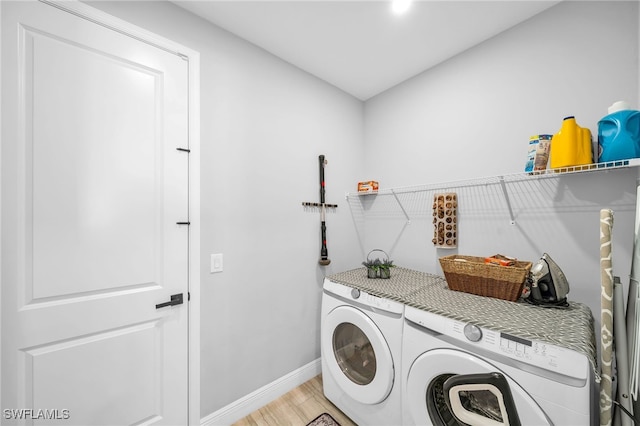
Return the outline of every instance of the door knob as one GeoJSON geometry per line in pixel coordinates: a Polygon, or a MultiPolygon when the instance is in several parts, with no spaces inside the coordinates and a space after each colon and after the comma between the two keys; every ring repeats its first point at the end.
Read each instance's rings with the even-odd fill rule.
{"type": "Polygon", "coordinates": [[[164,307],[178,305],[183,303],[183,295],[182,293],[178,293],[170,296],[170,301],[158,304],[156,304],[156,309],[162,308],[164,307]]]}

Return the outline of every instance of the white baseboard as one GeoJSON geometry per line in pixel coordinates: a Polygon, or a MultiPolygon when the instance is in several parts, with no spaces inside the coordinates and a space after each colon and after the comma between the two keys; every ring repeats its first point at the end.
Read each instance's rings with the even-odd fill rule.
{"type": "Polygon", "coordinates": [[[321,373],[321,359],[319,358],[310,363],[301,367],[249,394],[220,409],[201,419],[200,426],[227,426],[241,419],[256,410],[264,406],[305,382],[321,373]]]}

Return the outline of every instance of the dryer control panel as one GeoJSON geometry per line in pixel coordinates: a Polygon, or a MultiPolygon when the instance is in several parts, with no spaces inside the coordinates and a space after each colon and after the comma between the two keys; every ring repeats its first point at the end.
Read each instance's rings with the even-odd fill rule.
{"type": "Polygon", "coordinates": [[[404,304],[388,299],[376,296],[355,288],[336,283],[328,279],[325,279],[324,284],[324,291],[333,295],[344,299],[357,305],[358,304],[369,307],[378,309],[387,312],[400,315],[404,312],[404,304]]]}
{"type": "Polygon", "coordinates": [[[567,348],[540,341],[527,339],[507,333],[489,329],[472,324],[466,323],[411,307],[406,307],[405,312],[406,320],[443,335],[443,339],[456,341],[460,342],[461,348],[475,349],[479,352],[490,352],[523,363],[579,379],[586,379],[589,370],[587,357],[583,354],[567,348]]]}

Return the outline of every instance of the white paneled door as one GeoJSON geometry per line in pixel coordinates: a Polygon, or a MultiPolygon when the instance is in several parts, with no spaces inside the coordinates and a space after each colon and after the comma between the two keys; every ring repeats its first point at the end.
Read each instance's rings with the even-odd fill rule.
{"type": "Polygon", "coordinates": [[[188,421],[188,292],[189,288],[188,129],[188,63],[184,58],[40,1],[2,4],[2,423],[102,425],[156,424],[185,425],[188,421]]]}

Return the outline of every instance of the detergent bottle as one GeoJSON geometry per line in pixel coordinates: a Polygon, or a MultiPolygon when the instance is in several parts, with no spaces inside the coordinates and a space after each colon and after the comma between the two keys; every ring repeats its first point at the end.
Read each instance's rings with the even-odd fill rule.
{"type": "Polygon", "coordinates": [[[598,162],[608,162],[640,157],[640,111],[630,109],[627,103],[622,100],[613,104],[608,110],[608,114],[598,122],[598,162]]]}
{"type": "Polygon", "coordinates": [[[577,124],[574,116],[570,116],[564,118],[560,131],[554,135],[551,142],[550,153],[551,154],[550,163],[550,168],[557,168],[575,166],[593,163],[591,136],[590,129],[581,127],[577,124]]]}

